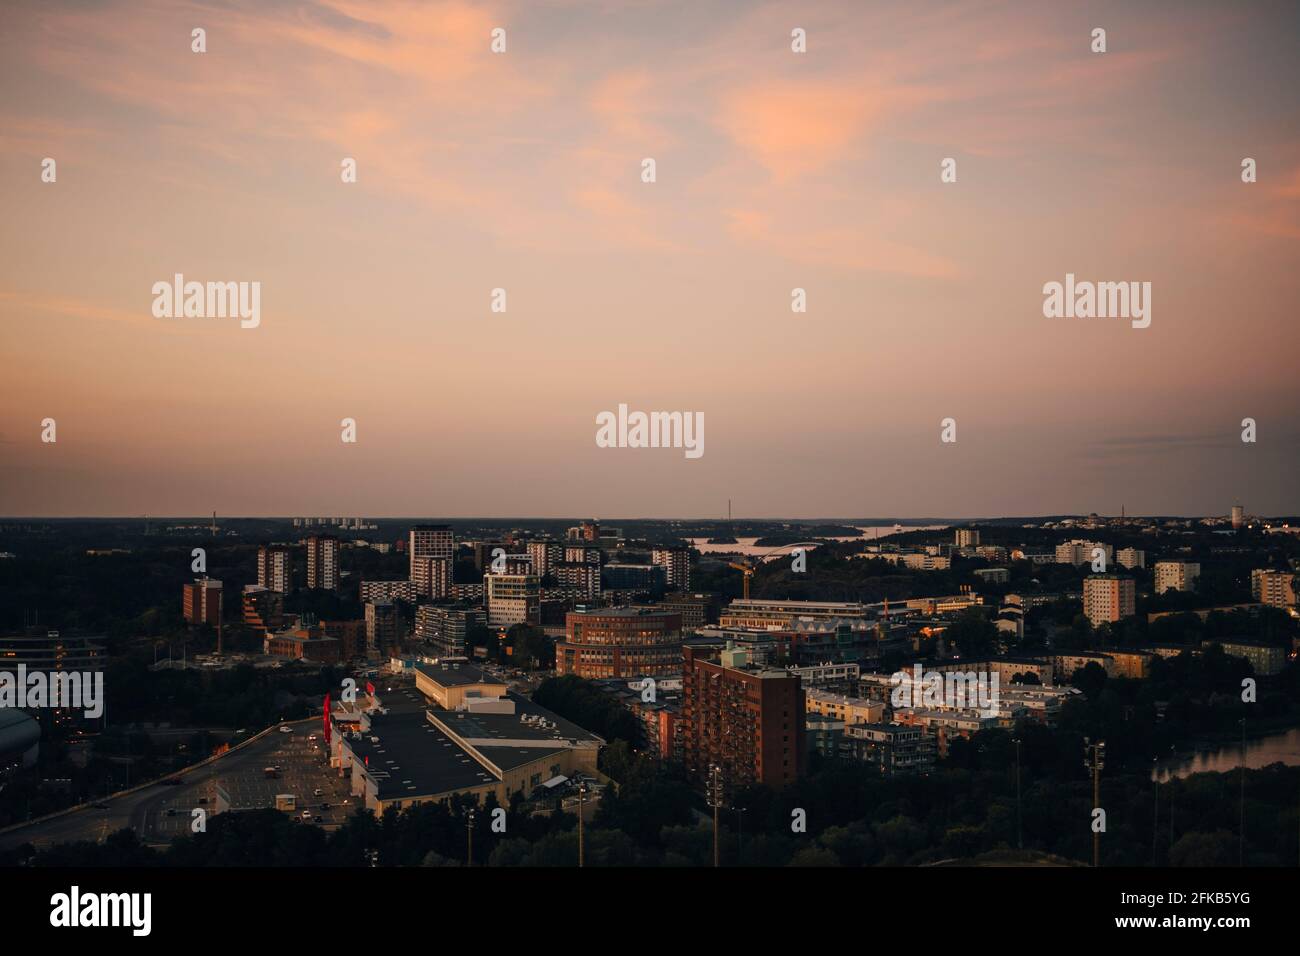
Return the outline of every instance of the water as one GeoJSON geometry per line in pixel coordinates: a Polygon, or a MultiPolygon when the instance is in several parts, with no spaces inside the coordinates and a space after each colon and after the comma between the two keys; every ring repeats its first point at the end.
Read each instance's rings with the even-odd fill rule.
{"type": "MultiPolygon", "coordinates": [[[[1239,768],[1242,762],[1241,744],[1239,740],[1192,754],[1184,754],[1161,760],[1153,772],[1153,778],[1166,783],[1171,777],[1184,778],[1198,772],[1227,772],[1239,768]]],[[[1292,766],[1300,766],[1300,727],[1246,740],[1245,766],[1249,769],[1259,769],[1277,762],[1292,766]]]]}
{"type": "MultiPolygon", "coordinates": [[[[693,547],[705,554],[740,554],[748,556],[758,556],[770,553],[775,549],[770,546],[756,546],[757,537],[737,537],[737,544],[707,544],[708,537],[687,538],[693,547]]],[[[862,537],[842,537],[834,536],[824,539],[838,542],[857,541],[870,542],[896,533],[896,526],[884,526],[856,527],[863,532],[862,537]]],[[[901,531],[943,530],[948,525],[931,525],[929,526],[903,526],[901,531]]]]}

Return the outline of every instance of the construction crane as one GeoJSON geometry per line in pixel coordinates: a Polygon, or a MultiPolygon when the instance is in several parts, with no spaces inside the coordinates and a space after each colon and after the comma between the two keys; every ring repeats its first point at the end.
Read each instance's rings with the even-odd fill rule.
{"type": "Polygon", "coordinates": [[[742,561],[729,561],[728,565],[732,568],[739,570],[743,573],[743,599],[748,600],[750,596],[750,584],[759,563],[768,561],[779,553],[793,549],[808,549],[817,547],[823,542],[809,541],[803,541],[778,546],[763,554],[751,557],[742,561]]]}
{"type": "Polygon", "coordinates": [[[750,596],[750,583],[754,573],[754,567],[749,564],[745,564],[737,562],[728,562],[730,567],[739,570],[743,572],[743,599],[748,600],[750,596]]]}

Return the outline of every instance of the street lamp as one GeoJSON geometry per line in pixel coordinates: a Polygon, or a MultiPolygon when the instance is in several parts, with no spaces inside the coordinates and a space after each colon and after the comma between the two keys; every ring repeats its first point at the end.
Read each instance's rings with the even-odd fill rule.
{"type": "Polygon", "coordinates": [[[581,869],[585,864],[584,829],[584,820],[583,822],[585,798],[588,791],[587,785],[584,780],[578,787],[579,800],[578,815],[578,865],[581,869]]]}
{"type": "Polygon", "coordinates": [[[1016,757],[1016,787],[1017,809],[1017,839],[1018,849],[1023,849],[1022,812],[1021,789],[1021,740],[1018,736],[1012,739],[1015,745],[1016,757]]]}
{"type": "Polygon", "coordinates": [[[467,867],[472,867],[473,863],[472,854],[472,848],[473,828],[475,813],[474,809],[470,808],[466,815],[467,841],[467,867]]]}
{"type": "Polygon", "coordinates": [[[743,857],[743,815],[748,808],[742,807],[732,807],[737,814],[738,828],[738,865],[740,865],[743,857]]]}

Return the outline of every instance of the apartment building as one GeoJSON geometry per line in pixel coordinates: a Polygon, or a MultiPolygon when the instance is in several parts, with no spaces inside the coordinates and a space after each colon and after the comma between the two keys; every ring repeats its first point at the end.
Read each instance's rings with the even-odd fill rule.
{"type": "Polygon", "coordinates": [[[257,584],[282,594],[290,594],[293,588],[292,567],[292,551],[285,545],[261,545],[258,550],[257,561],[257,584]]]}
{"type": "Polygon", "coordinates": [[[1195,583],[1200,574],[1200,563],[1179,560],[1162,560],[1154,564],[1154,588],[1157,595],[1169,590],[1180,591],[1190,591],[1194,589],[1195,583]]]}
{"type": "Polygon", "coordinates": [[[1084,581],[1083,606],[1085,615],[1093,626],[1097,627],[1104,623],[1113,623],[1133,615],[1136,609],[1135,601],[1136,597],[1135,583],[1133,579],[1109,574],[1088,576],[1084,581]]]}
{"type": "Polygon", "coordinates": [[[794,781],[804,770],[806,759],[804,698],[798,677],[787,672],[750,664],[744,649],[687,644],[683,648],[683,689],[682,722],[683,754],[688,772],[697,784],[707,784],[716,766],[724,796],[741,787],[758,783],[779,789],[794,781]]]}
{"type": "Polygon", "coordinates": [[[1295,606],[1298,602],[1297,575],[1291,571],[1256,569],[1251,572],[1252,593],[1256,600],[1264,604],[1285,608],[1295,606]]]}
{"type": "Polygon", "coordinates": [[[431,586],[431,573],[426,559],[434,558],[445,559],[449,562],[454,563],[456,551],[454,536],[450,527],[446,525],[417,525],[409,531],[408,542],[409,577],[412,582],[416,582],[416,591],[418,595],[431,596],[427,588],[431,586]]]}
{"type": "Polygon", "coordinates": [[[339,563],[340,543],[337,537],[330,535],[317,535],[307,538],[307,589],[336,590],[339,583],[339,563]]]}

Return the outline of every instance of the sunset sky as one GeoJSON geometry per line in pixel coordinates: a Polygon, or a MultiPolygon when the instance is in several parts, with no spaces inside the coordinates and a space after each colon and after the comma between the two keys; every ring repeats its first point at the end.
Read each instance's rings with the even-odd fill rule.
{"type": "Polygon", "coordinates": [[[1235,502],[1258,514],[1300,514],[1300,16],[1294,3],[563,2],[486,3],[48,0],[4,4],[0,22],[0,515],[358,515],[674,517],[738,516],[982,516],[1074,513],[1224,514],[1235,502]],[[241,330],[237,319],[155,319],[151,287],[178,272],[192,280],[261,282],[261,327],[241,330]],[[596,415],[619,407],[705,413],[705,454],[596,447],[596,415]],[[1065,278],[1152,283],[1152,323],[1043,317],[1043,286],[1065,278]],[[1258,183],[1241,182],[1242,157],[1258,160],[1258,183]],[[340,182],[342,158],[357,159],[358,183],[340,182]],[[807,289],[808,313],[790,312],[792,288],[807,289]],[[340,442],[342,418],[357,419],[358,443],[340,442]],[[942,418],[956,418],[958,442],[939,442],[942,418]],[[1242,418],[1258,421],[1258,443],[1240,442],[1242,418]],[[942,158],[957,159],[957,183],[940,183],[942,158]],[[507,53],[489,51],[493,27],[507,29],[507,53]],[[1089,52],[1093,27],[1107,30],[1107,53],[1089,52]],[[790,51],[792,28],[807,30],[808,53],[790,51]],[[190,52],[192,28],[207,30],[207,53],[190,52]],[[488,310],[495,287],[508,291],[506,314],[488,310]],[[642,158],[657,160],[657,183],[641,182],[642,158]],[[57,420],[57,444],[40,441],[45,417],[57,420]],[[57,183],[41,182],[43,158],[57,160],[57,183]]]}

